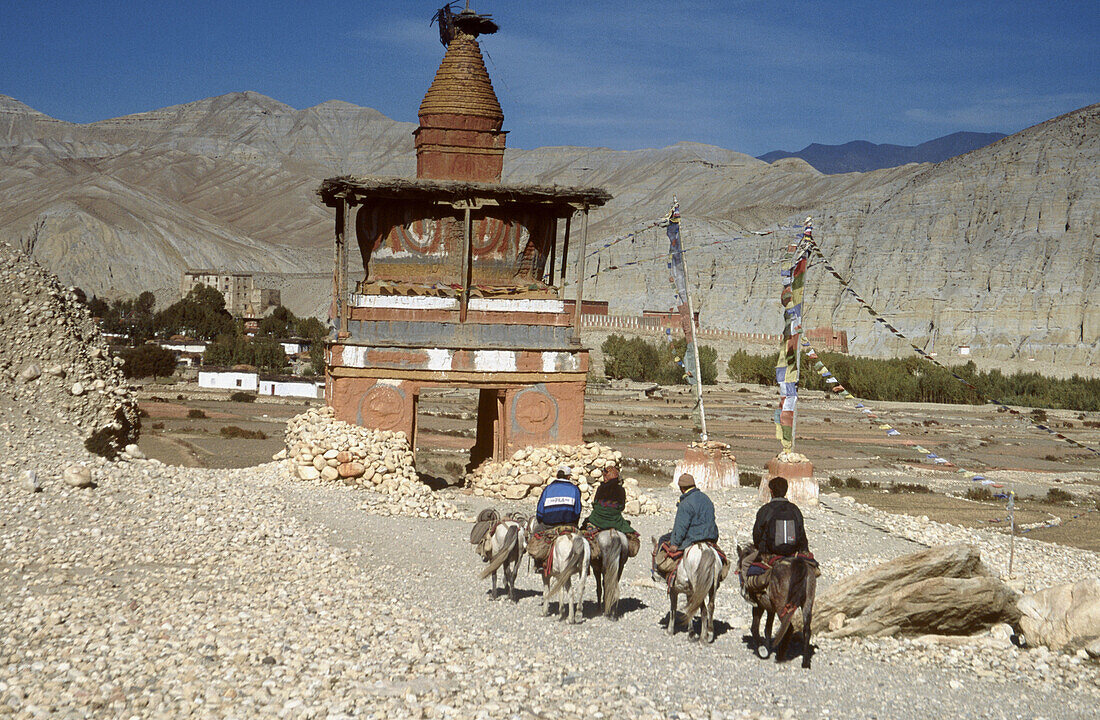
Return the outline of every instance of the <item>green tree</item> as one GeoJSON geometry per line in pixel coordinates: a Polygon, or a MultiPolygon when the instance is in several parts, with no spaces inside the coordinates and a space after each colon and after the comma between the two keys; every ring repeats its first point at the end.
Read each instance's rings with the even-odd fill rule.
{"type": "Polygon", "coordinates": [[[310,348],[310,356],[311,366],[315,375],[322,375],[325,370],[325,363],[324,344],[322,340],[318,339],[313,342],[310,348]]]}
{"type": "Polygon", "coordinates": [[[154,344],[143,344],[136,347],[129,348],[122,353],[123,362],[123,372],[126,377],[135,378],[170,376],[175,371],[177,364],[177,358],[173,352],[154,344]]]}
{"type": "Polygon", "coordinates": [[[257,337],[251,341],[253,352],[253,364],[260,368],[274,372],[280,371],[287,365],[287,359],[282,345],[273,338],[267,337],[257,337]]]}
{"type": "Polygon", "coordinates": [[[327,329],[325,325],[315,317],[300,318],[296,324],[295,333],[297,337],[305,338],[315,342],[319,341],[327,335],[327,329]]]}
{"type": "Polygon", "coordinates": [[[260,321],[256,335],[278,338],[289,338],[294,332],[299,321],[288,308],[280,305],[260,321]]]}
{"type": "Polygon", "coordinates": [[[107,314],[109,310],[108,303],[94,294],[87,304],[89,312],[94,318],[104,318],[107,314]]]}
{"type": "Polygon", "coordinates": [[[236,334],[238,330],[237,323],[225,309],[223,296],[216,290],[204,285],[198,285],[189,292],[187,296],[155,315],[154,326],[158,334],[164,337],[179,334],[207,340],[213,339],[222,334],[236,334]]]}

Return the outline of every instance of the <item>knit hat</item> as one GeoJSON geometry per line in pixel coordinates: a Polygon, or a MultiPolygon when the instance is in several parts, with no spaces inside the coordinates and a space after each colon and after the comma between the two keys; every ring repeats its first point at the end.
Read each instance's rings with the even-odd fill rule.
{"type": "Polygon", "coordinates": [[[617,481],[620,477],[620,472],[618,468],[614,466],[608,466],[604,471],[604,481],[610,482],[611,481],[617,481]]]}
{"type": "Polygon", "coordinates": [[[695,486],[695,482],[694,478],[691,474],[685,473],[679,477],[678,482],[678,488],[683,489],[689,488],[695,486]]]}
{"type": "Polygon", "coordinates": [[[563,464],[557,468],[556,477],[559,478],[570,478],[572,473],[572,469],[568,466],[563,464]]]}

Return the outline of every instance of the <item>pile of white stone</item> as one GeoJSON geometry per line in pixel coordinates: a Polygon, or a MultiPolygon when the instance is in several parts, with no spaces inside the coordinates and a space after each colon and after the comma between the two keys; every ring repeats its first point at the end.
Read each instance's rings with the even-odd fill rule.
{"type": "MultiPolygon", "coordinates": [[[[571,478],[580,488],[583,503],[590,504],[606,467],[620,464],[623,453],[593,442],[581,445],[560,445],[524,448],[515,452],[509,461],[486,461],[466,476],[466,484],[473,489],[475,495],[517,500],[529,497],[537,499],[544,487],[552,481],[560,465],[571,467],[571,478]]],[[[627,498],[625,513],[633,515],[658,513],[661,509],[657,501],[641,492],[636,479],[624,476],[623,483],[627,498]]]]}
{"type": "Polygon", "coordinates": [[[383,501],[368,503],[379,514],[445,518],[455,517],[459,514],[452,504],[436,498],[430,488],[419,480],[414,464],[414,457],[404,433],[370,429],[334,419],[334,410],[328,406],[312,409],[289,420],[285,434],[286,447],[275,455],[273,459],[285,461],[292,476],[307,481],[330,482],[341,481],[346,484],[375,490],[385,496],[383,501]]]}

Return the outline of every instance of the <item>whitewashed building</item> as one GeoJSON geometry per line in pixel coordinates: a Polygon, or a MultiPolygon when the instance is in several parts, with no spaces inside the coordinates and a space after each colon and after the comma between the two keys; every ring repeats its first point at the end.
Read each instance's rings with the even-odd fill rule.
{"type": "Polygon", "coordinates": [[[258,374],[254,372],[245,372],[222,370],[200,370],[198,380],[199,388],[247,391],[257,391],[259,386],[258,374]]]}
{"type": "Polygon", "coordinates": [[[323,381],[316,381],[303,378],[287,377],[276,377],[267,379],[259,379],[259,395],[290,397],[323,398],[324,385],[323,381]]]}

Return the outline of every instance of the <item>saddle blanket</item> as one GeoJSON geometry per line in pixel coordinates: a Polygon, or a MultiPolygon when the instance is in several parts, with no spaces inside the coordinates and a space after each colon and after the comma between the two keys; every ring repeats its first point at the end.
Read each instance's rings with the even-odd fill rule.
{"type": "MultiPolygon", "coordinates": [[[[658,549],[656,556],[657,571],[663,575],[669,587],[673,584],[678,566],[684,555],[684,550],[680,549],[673,551],[668,543],[662,543],[658,549]],[[662,552],[666,555],[663,561],[661,557],[662,552]],[[666,572],[665,567],[669,568],[666,572]]],[[[724,581],[730,571],[730,562],[716,542],[704,540],[702,544],[708,545],[716,551],[720,558],[722,565],[719,576],[719,581],[724,581]]]]}
{"type": "MultiPolygon", "coordinates": [[[[589,542],[591,549],[591,559],[598,562],[600,559],[600,549],[595,537],[602,529],[589,525],[582,530],[582,534],[589,542]]],[[[641,547],[640,533],[634,532],[632,533],[625,533],[628,542],[627,551],[627,556],[632,557],[636,556],[641,547]]]]}
{"type": "Polygon", "coordinates": [[[748,576],[755,576],[764,574],[779,562],[793,560],[797,558],[803,560],[813,568],[818,569],[819,565],[811,552],[799,552],[792,556],[774,555],[770,555],[756,560],[749,566],[745,573],[748,576]]]}
{"type": "Polygon", "coordinates": [[[559,536],[576,532],[577,527],[569,525],[550,527],[538,532],[533,533],[527,544],[527,551],[536,562],[536,567],[540,569],[546,574],[550,575],[549,560],[554,542],[559,536]],[[545,562],[545,568],[541,567],[545,562]]]}

